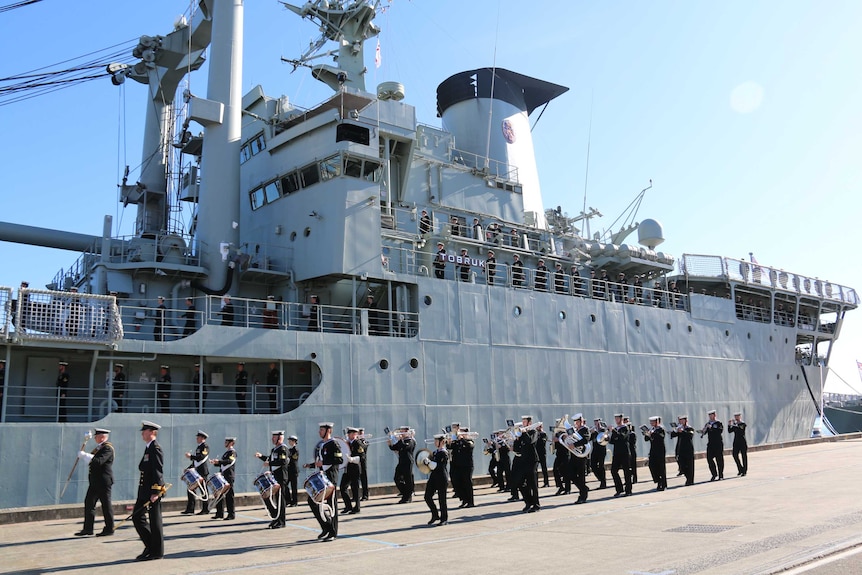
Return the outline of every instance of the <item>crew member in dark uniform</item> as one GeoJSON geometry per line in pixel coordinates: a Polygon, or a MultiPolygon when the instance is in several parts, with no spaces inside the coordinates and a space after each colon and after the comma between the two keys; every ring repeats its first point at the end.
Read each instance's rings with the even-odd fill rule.
{"type": "MultiPolygon", "coordinates": [[[[579,493],[578,498],[575,503],[580,504],[586,502],[590,491],[586,483],[586,476],[588,463],[587,459],[571,454],[570,459],[570,464],[572,468],[572,481],[577,488],[579,493]]],[[[590,442],[590,430],[586,427],[583,415],[579,413],[574,416],[572,423],[574,431],[582,438],[573,442],[573,447],[583,449],[590,442]]]]}
{"type": "Polygon", "coordinates": [[[117,405],[116,413],[122,413],[125,408],[125,401],[127,382],[126,374],[123,372],[124,366],[122,363],[114,363],[114,372],[112,380],[112,399],[117,405]]]}
{"type": "Polygon", "coordinates": [[[511,265],[511,271],[512,285],[515,287],[522,287],[525,280],[525,275],[522,262],[518,254],[513,254],[513,261],[511,265]]]}
{"type": "MultiPolygon", "coordinates": [[[[322,471],[332,486],[338,485],[338,478],[339,466],[343,461],[343,456],[337,442],[332,440],[331,436],[334,423],[330,422],[320,422],[319,427],[319,435],[321,439],[315,447],[315,463],[305,465],[306,468],[316,468],[322,471]]],[[[308,495],[307,502],[322,529],[317,538],[328,542],[338,537],[338,521],[337,498],[334,487],[330,496],[321,503],[317,503],[308,495]]]]}
{"type": "Polygon", "coordinates": [[[340,486],[340,490],[345,509],[344,514],[358,514],[360,511],[360,479],[361,469],[360,467],[361,455],[364,450],[361,441],[357,439],[358,432],[358,428],[352,427],[347,427],[347,440],[350,450],[350,454],[343,454],[348,460],[345,472],[342,476],[340,486]]]}
{"type": "Polygon", "coordinates": [[[650,428],[644,432],[645,441],[649,442],[650,446],[648,458],[648,463],[653,482],[657,484],[657,491],[661,491],[665,490],[667,486],[666,467],[666,450],[664,441],[666,434],[665,430],[661,425],[659,416],[653,416],[649,418],[650,428]]]}
{"type": "Polygon", "coordinates": [[[473,458],[473,451],[476,444],[470,437],[464,434],[469,433],[469,428],[459,428],[459,435],[458,439],[452,442],[452,467],[458,469],[458,487],[455,488],[453,479],[453,488],[458,496],[462,501],[459,507],[464,508],[470,508],[474,507],[474,491],[472,477],[474,469],[473,458]]]}
{"type": "Polygon", "coordinates": [[[716,419],[716,411],[711,409],[708,413],[709,420],[705,426],[706,434],[708,438],[706,454],[709,469],[711,473],[711,481],[719,480],[723,479],[724,464],[723,451],[723,424],[716,419]]]}
{"type": "Polygon", "coordinates": [[[570,493],[571,489],[571,471],[572,471],[570,459],[571,453],[561,442],[565,439],[566,431],[559,428],[560,418],[556,422],[552,449],[555,455],[553,467],[553,473],[557,490],[556,495],[561,495],[570,493]]]}
{"type": "Polygon", "coordinates": [[[307,327],[307,331],[320,332],[321,330],[319,301],[319,297],[316,295],[311,295],[310,297],[309,318],[307,327]]]}
{"type": "Polygon", "coordinates": [[[56,381],[56,385],[58,389],[59,396],[58,405],[58,422],[67,422],[67,396],[70,379],[68,371],[68,363],[61,361],[58,365],[58,376],[56,381]]]}
{"type": "Polygon", "coordinates": [[[419,222],[419,234],[423,235],[427,234],[431,232],[433,227],[431,219],[428,214],[426,210],[422,210],[421,215],[419,222]]]}
{"type": "Polygon", "coordinates": [[[284,443],[284,430],[272,431],[272,441],[273,447],[269,455],[264,455],[259,452],[254,453],[256,457],[269,464],[269,466],[274,478],[279,484],[279,495],[276,497],[278,508],[274,508],[268,500],[264,500],[270,516],[276,515],[267,527],[270,529],[276,529],[286,527],[285,510],[285,506],[287,495],[287,479],[286,474],[288,462],[288,450],[284,443]]]}
{"type": "Polygon", "coordinates": [[[470,272],[471,266],[467,248],[462,248],[460,252],[461,262],[458,267],[459,267],[459,272],[461,282],[470,282],[470,272]]]}
{"type": "Polygon", "coordinates": [[[368,474],[367,473],[367,457],[369,445],[369,441],[364,437],[364,428],[360,427],[359,432],[360,437],[359,439],[362,443],[363,447],[363,451],[360,457],[360,477],[362,490],[361,501],[365,501],[369,500],[368,474]]]}
{"type": "Polygon", "coordinates": [[[629,432],[628,438],[629,444],[629,471],[631,478],[631,483],[636,484],[638,480],[637,477],[637,435],[636,430],[629,417],[625,416],[623,419],[623,423],[627,425],[629,432]]]}
{"type": "Polygon", "coordinates": [[[678,419],[679,423],[674,428],[671,432],[671,438],[677,438],[677,456],[680,469],[686,478],[685,485],[688,486],[694,484],[695,461],[694,454],[693,438],[695,430],[688,425],[688,419],[687,415],[681,415],[678,419]]]}
{"type": "Polygon", "coordinates": [[[500,481],[497,471],[497,457],[495,439],[495,434],[492,433],[490,440],[486,439],[483,439],[484,446],[483,451],[483,455],[489,455],[488,473],[492,480],[490,487],[498,486],[500,481]]]}
{"type": "Polygon", "coordinates": [[[545,264],[544,260],[540,258],[535,272],[534,285],[536,290],[541,291],[547,291],[547,287],[549,271],[545,264]]]}
{"type": "Polygon", "coordinates": [[[397,503],[408,503],[412,501],[412,496],[415,488],[413,470],[413,456],[416,444],[411,434],[409,426],[401,426],[396,434],[390,437],[387,441],[390,449],[398,454],[398,462],[395,469],[394,482],[402,498],[397,503]]]}
{"type": "Polygon", "coordinates": [[[748,464],[747,457],[747,442],[745,436],[746,424],[741,418],[742,413],[734,413],[734,419],[729,422],[728,428],[728,432],[734,435],[732,450],[733,457],[738,469],[738,476],[746,476],[748,464]]]}
{"type": "Polygon", "coordinates": [[[594,420],[594,426],[590,432],[590,437],[593,444],[593,449],[591,453],[590,462],[592,473],[599,482],[598,490],[607,488],[605,463],[607,452],[607,446],[598,442],[598,435],[603,432],[607,432],[607,427],[599,417],[594,420]]]}
{"type": "Polygon", "coordinates": [[[188,336],[194,333],[196,329],[196,309],[192,298],[188,297],[185,301],[187,307],[186,310],[181,317],[185,319],[183,336],[188,336]]]}
{"type": "MultiPolygon", "coordinates": [[[[510,450],[507,444],[502,439],[497,448],[498,464],[497,463],[498,474],[498,480],[499,492],[507,492],[512,479],[511,474],[511,462],[509,454],[510,450]]],[[[506,431],[504,430],[499,430],[495,433],[498,437],[506,431]]]]}
{"type": "Polygon", "coordinates": [[[275,362],[271,362],[269,365],[269,369],[266,376],[266,390],[269,396],[270,406],[270,412],[274,414],[278,413],[277,404],[277,393],[280,382],[280,373],[275,362]]]}
{"type": "Polygon", "coordinates": [[[446,442],[446,446],[449,453],[449,460],[451,463],[449,473],[450,484],[452,485],[453,495],[456,498],[461,499],[461,495],[459,491],[461,486],[460,476],[459,478],[460,469],[454,463],[455,455],[455,451],[459,446],[454,445],[460,434],[460,422],[452,422],[449,427],[445,429],[448,435],[446,442]]]}
{"type": "Polygon", "coordinates": [[[153,329],[155,341],[164,341],[164,332],[166,311],[166,307],[164,303],[165,299],[163,296],[159,296],[155,314],[155,324],[153,329]]]}
{"type": "Polygon", "coordinates": [[[83,529],[74,535],[79,536],[88,536],[94,534],[95,513],[96,503],[100,503],[106,527],[96,536],[109,536],[114,534],[114,519],[111,500],[111,493],[114,480],[112,470],[115,453],[112,444],[107,440],[110,430],[96,427],[94,435],[97,446],[92,452],[79,451],[78,458],[89,464],[89,486],[85,497],[84,510],[84,524],[83,529]]]}
{"type": "Polygon", "coordinates": [[[235,396],[240,414],[248,414],[248,374],[245,370],[245,363],[240,361],[237,365],[237,371],[235,377],[235,396]]]}
{"type": "Polygon", "coordinates": [[[547,447],[548,437],[542,426],[537,427],[537,434],[536,449],[538,462],[543,476],[543,487],[549,487],[549,480],[547,464],[547,447]]]}
{"type": "Polygon", "coordinates": [[[237,458],[237,453],[235,447],[236,441],[236,437],[226,437],[224,442],[226,450],[220,459],[213,459],[209,461],[214,465],[220,467],[220,471],[226,482],[230,484],[230,487],[218,502],[216,508],[216,512],[212,518],[215,519],[235,520],[235,504],[234,495],[235,491],[234,487],[235,483],[235,466],[237,458]],[[226,507],[227,515],[223,515],[226,507]]]}
{"type": "Polygon", "coordinates": [[[522,427],[516,427],[515,433],[516,437],[512,449],[515,456],[512,472],[513,478],[510,484],[514,497],[514,489],[520,489],[521,496],[525,504],[523,511],[530,513],[540,510],[538,491],[538,480],[536,470],[537,458],[535,444],[537,435],[535,429],[527,431],[521,431],[532,424],[532,416],[522,415],[522,427]]]}
{"type": "Polygon", "coordinates": [[[438,279],[444,279],[445,275],[445,267],[446,251],[443,243],[438,241],[437,248],[438,248],[433,263],[435,277],[438,279]]]}
{"type": "Polygon", "coordinates": [[[445,447],[446,434],[434,434],[435,452],[423,462],[431,469],[427,483],[424,498],[432,514],[429,526],[439,521],[439,525],[446,525],[448,521],[448,513],[446,497],[449,478],[447,470],[447,464],[449,455],[445,447]],[[439,506],[439,513],[433,499],[437,495],[439,506]]]}
{"type": "Polygon", "coordinates": [[[170,400],[172,379],[170,373],[170,366],[166,365],[160,365],[160,374],[157,385],[157,395],[159,411],[163,413],[170,413],[170,400]]]}
{"type": "Polygon", "coordinates": [[[486,275],[486,281],[487,285],[494,285],[494,278],[496,274],[496,261],[495,254],[493,250],[488,250],[487,258],[485,263],[484,272],[486,275]]]}
{"type": "Polygon", "coordinates": [[[559,294],[566,293],[566,274],[562,267],[562,263],[558,262],[555,264],[554,281],[554,291],[559,294]]]}
{"type": "Polygon", "coordinates": [[[631,476],[629,472],[629,442],[628,438],[629,432],[628,426],[622,422],[623,414],[615,414],[615,425],[610,431],[610,442],[613,446],[613,451],[611,467],[611,471],[616,492],[615,497],[631,495],[632,490],[631,483],[631,476]],[[622,472],[625,480],[624,483],[619,473],[622,472]]]}
{"type": "MultiPolygon", "coordinates": [[[[298,440],[297,435],[290,435],[288,438],[288,460],[287,479],[290,499],[286,503],[287,506],[294,507],[298,506],[298,472],[299,466],[298,462],[299,456],[299,451],[297,446],[298,440]]],[[[284,497],[288,498],[288,493],[284,493],[284,497]]]]}
{"type": "Polygon", "coordinates": [[[161,499],[165,491],[163,475],[163,453],[157,441],[158,430],[162,427],[149,421],[143,421],[141,431],[142,439],[147,445],[139,467],[140,474],[137,498],[133,511],[133,523],[140,538],[145,546],[144,551],[134,559],[138,561],[156,560],[164,557],[164,543],[162,521],[161,499]]]}
{"type": "MultiPolygon", "coordinates": [[[[203,483],[202,487],[206,491],[206,482],[209,474],[208,461],[209,448],[206,442],[208,434],[199,429],[196,435],[197,445],[194,452],[188,452],[184,455],[192,461],[186,469],[195,469],[201,477],[203,483]]],[[[185,510],[182,514],[194,514],[195,504],[196,499],[190,491],[187,495],[187,506],[185,510]]],[[[202,507],[198,515],[207,515],[209,512],[208,501],[204,500],[202,503],[202,507]]]]}

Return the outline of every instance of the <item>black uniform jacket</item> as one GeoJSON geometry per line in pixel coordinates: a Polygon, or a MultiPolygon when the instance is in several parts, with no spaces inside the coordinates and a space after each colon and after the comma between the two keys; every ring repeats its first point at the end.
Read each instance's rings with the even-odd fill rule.
{"type": "Polygon", "coordinates": [[[91,486],[111,486],[114,482],[112,467],[115,455],[113,445],[106,440],[92,451],[93,457],[89,465],[89,482],[91,486]]]}
{"type": "Polygon", "coordinates": [[[138,494],[139,499],[148,498],[152,495],[158,495],[160,492],[159,486],[164,486],[163,471],[163,461],[164,457],[161,448],[154,438],[147,446],[143,456],[139,464],[140,477],[139,481],[138,494]]]}

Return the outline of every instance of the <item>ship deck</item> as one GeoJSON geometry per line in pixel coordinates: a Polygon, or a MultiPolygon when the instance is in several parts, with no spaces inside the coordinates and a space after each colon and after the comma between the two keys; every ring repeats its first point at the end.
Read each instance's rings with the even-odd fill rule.
{"type": "MultiPolygon", "coordinates": [[[[475,509],[451,509],[449,526],[426,527],[430,515],[420,496],[408,505],[394,505],[394,495],[373,496],[358,515],[341,518],[339,539],[326,543],[316,541],[319,528],[305,505],[288,510],[288,528],[270,531],[260,505],[239,507],[236,521],[229,522],[165,512],[166,557],[155,563],[134,563],[133,558],[143,549],[130,522],[111,537],[79,539],[71,535],[80,528],[81,520],[67,519],[0,525],[4,561],[0,573],[73,573],[106,574],[129,568],[129,573],[198,574],[326,571],[331,574],[430,572],[495,573],[540,564],[544,572],[558,568],[610,574],[763,574],[783,572],[860,572],[862,568],[862,505],[856,493],[862,478],[862,439],[803,443],[798,446],[749,452],[749,476],[737,479],[732,459],[726,458],[727,480],[711,484],[704,459],[696,460],[696,486],[684,487],[670,464],[669,490],[656,493],[643,467],[632,497],[614,499],[612,489],[592,491],[588,504],[575,506],[573,495],[553,497],[554,487],[542,489],[542,512],[521,514],[521,503],[504,503],[506,496],[486,487],[478,488],[475,509]]],[[[97,511],[97,532],[102,527],[97,511]]]]}

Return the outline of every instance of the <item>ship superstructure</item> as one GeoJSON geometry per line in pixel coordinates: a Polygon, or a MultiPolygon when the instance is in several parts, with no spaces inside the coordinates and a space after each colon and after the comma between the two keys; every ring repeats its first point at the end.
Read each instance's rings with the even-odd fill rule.
{"type": "MultiPolygon", "coordinates": [[[[240,446],[265,445],[270,428],[291,429],[309,454],[320,419],[362,426],[370,433],[407,423],[425,438],[454,419],[485,433],[525,410],[547,423],[576,409],[600,418],[622,410],[638,422],[652,415],[743,411],[755,444],[806,437],[819,400],[821,373],[846,313],[859,304],[852,288],[738,259],[701,255],[674,256],[658,251],[663,232],[657,221],[645,220],[611,237],[584,237],[579,228],[590,213],[574,218],[543,208],[527,118],[567,90],[559,85],[495,67],[459,72],[442,81],[437,92],[441,128],[420,123],[402,85],[390,81],[366,91],[362,42],[375,36],[378,2],[319,0],[289,10],[319,25],[323,38],[296,62],[333,89],[331,98],[306,109],[257,86],[241,96],[242,5],[228,0],[202,0],[194,17],[165,36],[144,36],[136,49],[139,65],[113,68],[115,84],[131,79],[148,87],[144,168],[135,183],[123,182],[122,201],[138,210],[134,237],[111,238],[109,217],[100,237],[0,224],[1,239],[77,250],[80,257],[46,288],[0,289],[6,369],[0,436],[2,460],[29,461],[34,426],[40,427],[39,447],[66,455],[87,423],[100,420],[113,430],[112,441],[127,453],[137,451],[135,428],[144,412],[171,432],[160,436],[172,476],[182,469],[181,447],[197,428],[239,437],[240,446]],[[209,49],[208,94],[174,97],[184,75],[200,67],[209,49]],[[307,64],[329,40],[338,42],[336,65],[307,64]],[[55,383],[57,361],[68,362],[73,383],[63,398],[55,383]],[[119,398],[110,375],[121,363],[129,381],[119,398]],[[188,227],[177,226],[178,201],[194,214],[188,227]],[[237,387],[239,364],[250,375],[248,388],[237,387]],[[164,383],[161,366],[169,366],[170,388],[164,383]],[[624,241],[637,230],[638,245],[624,241]]],[[[58,479],[30,463],[10,471],[27,480],[24,492],[14,477],[0,486],[0,507],[56,503],[58,479]]],[[[370,451],[372,482],[387,481],[394,463],[382,445],[370,451]]],[[[117,473],[116,499],[133,497],[136,478],[131,462],[117,473]]],[[[256,463],[238,463],[239,490],[251,485],[256,463]]]]}

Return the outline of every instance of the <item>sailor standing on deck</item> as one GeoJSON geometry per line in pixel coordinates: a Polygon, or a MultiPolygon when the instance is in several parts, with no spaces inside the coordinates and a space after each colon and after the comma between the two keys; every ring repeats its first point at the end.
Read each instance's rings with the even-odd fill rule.
{"type": "Polygon", "coordinates": [[[239,410],[240,414],[248,414],[248,372],[245,371],[245,362],[237,362],[237,371],[235,377],[235,397],[239,410]]]}
{"type": "Polygon", "coordinates": [[[436,255],[433,263],[435,278],[440,279],[444,279],[445,275],[446,259],[446,251],[443,242],[438,242],[436,255]]]}
{"type": "Polygon", "coordinates": [[[166,365],[161,365],[159,379],[156,387],[158,404],[158,410],[163,413],[170,413],[170,401],[172,380],[170,373],[170,366],[166,365]]]}
{"type": "Polygon", "coordinates": [[[143,421],[141,429],[142,440],[146,443],[146,448],[139,466],[140,475],[137,498],[133,511],[133,523],[140,538],[145,546],[144,551],[134,559],[138,561],[156,560],[164,557],[164,543],[162,521],[161,498],[164,494],[163,463],[163,453],[157,441],[157,436],[161,426],[150,421],[143,421]]]}
{"type": "Polygon", "coordinates": [[[210,462],[214,465],[220,466],[220,470],[226,482],[231,486],[219,501],[216,507],[216,512],[212,518],[219,519],[231,520],[235,519],[234,489],[235,479],[235,466],[237,458],[237,453],[235,447],[236,437],[229,436],[225,438],[225,448],[226,450],[220,459],[212,459],[210,462]],[[226,506],[227,516],[224,516],[224,510],[226,506]]]}
{"type": "Polygon", "coordinates": [[[256,457],[269,464],[269,466],[274,478],[278,482],[280,489],[280,495],[278,498],[278,510],[272,507],[268,500],[265,503],[268,509],[270,516],[277,513],[276,517],[270,523],[268,529],[276,529],[285,527],[286,523],[285,516],[285,500],[287,496],[287,480],[286,476],[288,456],[288,450],[284,443],[284,430],[277,430],[272,432],[272,441],[273,447],[269,455],[264,455],[259,452],[254,453],[256,457]]]}
{"type": "MultiPolygon", "coordinates": [[[[201,477],[205,489],[208,474],[208,457],[209,449],[206,441],[208,434],[198,429],[196,436],[197,445],[194,452],[188,452],[184,455],[191,460],[191,463],[186,469],[194,468],[201,477]]],[[[192,493],[188,491],[187,498],[187,506],[185,510],[182,514],[194,514],[195,504],[196,499],[192,493]]],[[[204,499],[199,515],[207,515],[209,512],[208,501],[204,499]]]]}
{"type": "Polygon", "coordinates": [[[666,467],[666,451],[664,441],[666,433],[660,422],[659,416],[653,416],[649,418],[650,427],[644,433],[645,441],[649,442],[650,446],[648,461],[649,467],[653,482],[657,484],[657,491],[661,491],[665,490],[667,486],[666,467]]]}
{"type": "Polygon", "coordinates": [[[67,396],[70,379],[68,371],[68,362],[58,362],[58,376],[56,381],[56,385],[58,389],[58,422],[67,422],[67,396]]]}
{"type": "Polygon", "coordinates": [[[84,508],[84,524],[83,529],[74,535],[79,536],[94,535],[95,509],[97,501],[101,503],[102,512],[105,522],[105,528],[96,536],[109,536],[114,534],[114,520],[111,501],[111,493],[114,480],[112,470],[115,455],[113,445],[107,440],[110,430],[102,428],[95,428],[94,438],[98,446],[90,453],[79,451],[77,458],[89,464],[89,486],[85,497],[84,508]]]}
{"type": "Polygon", "coordinates": [[[432,525],[439,520],[439,525],[446,525],[448,521],[448,514],[446,494],[449,477],[447,471],[448,453],[445,447],[446,434],[434,434],[435,452],[428,458],[424,462],[431,470],[426,486],[424,498],[433,516],[427,525],[432,525]],[[437,494],[439,505],[439,511],[433,500],[437,494]]]}
{"type": "MultiPolygon", "coordinates": [[[[343,461],[344,456],[341,452],[338,443],[332,440],[331,436],[334,423],[330,422],[320,422],[319,427],[319,435],[321,439],[315,447],[315,463],[305,465],[306,468],[316,468],[322,471],[333,486],[338,485],[338,478],[339,466],[343,461]]],[[[317,503],[308,495],[307,502],[322,529],[317,538],[329,542],[338,536],[338,521],[337,498],[334,488],[332,494],[321,503],[317,503]]]]}
{"type": "Polygon", "coordinates": [[[415,486],[413,472],[413,454],[415,449],[416,443],[411,435],[409,426],[401,426],[396,434],[389,437],[387,441],[390,449],[398,454],[398,462],[395,469],[394,482],[402,498],[397,503],[407,503],[411,502],[415,486]]]}
{"type": "Polygon", "coordinates": [[[112,400],[117,403],[117,413],[123,413],[125,405],[126,382],[127,378],[123,371],[124,365],[121,363],[115,363],[111,387],[112,400]]]}
{"type": "Polygon", "coordinates": [[[694,477],[695,467],[693,439],[695,430],[688,425],[688,419],[687,415],[682,415],[678,417],[678,425],[671,424],[674,428],[671,434],[671,438],[677,438],[677,456],[679,467],[686,479],[685,485],[689,486],[694,484],[694,477]]]}
{"type": "Polygon", "coordinates": [[[742,413],[738,412],[734,414],[734,419],[729,422],[728,428],[728,432],[734,434],[733,445],[733,457],[738,469],[738,476],[746,476],[748,466],[747,455],[747,442],[745,436],[746,424],[741,418],[742,413]]]}
{"type": "Polygon", "coordinates": [[[704,430],[708,438],[707,445],[707,461],[712,476],[710,481],[720,480],[723,479],[724,464],[723,453],[723,424],[716,419],[716,410],[707,411],[709,420],[705,426],[704,430]]]}

